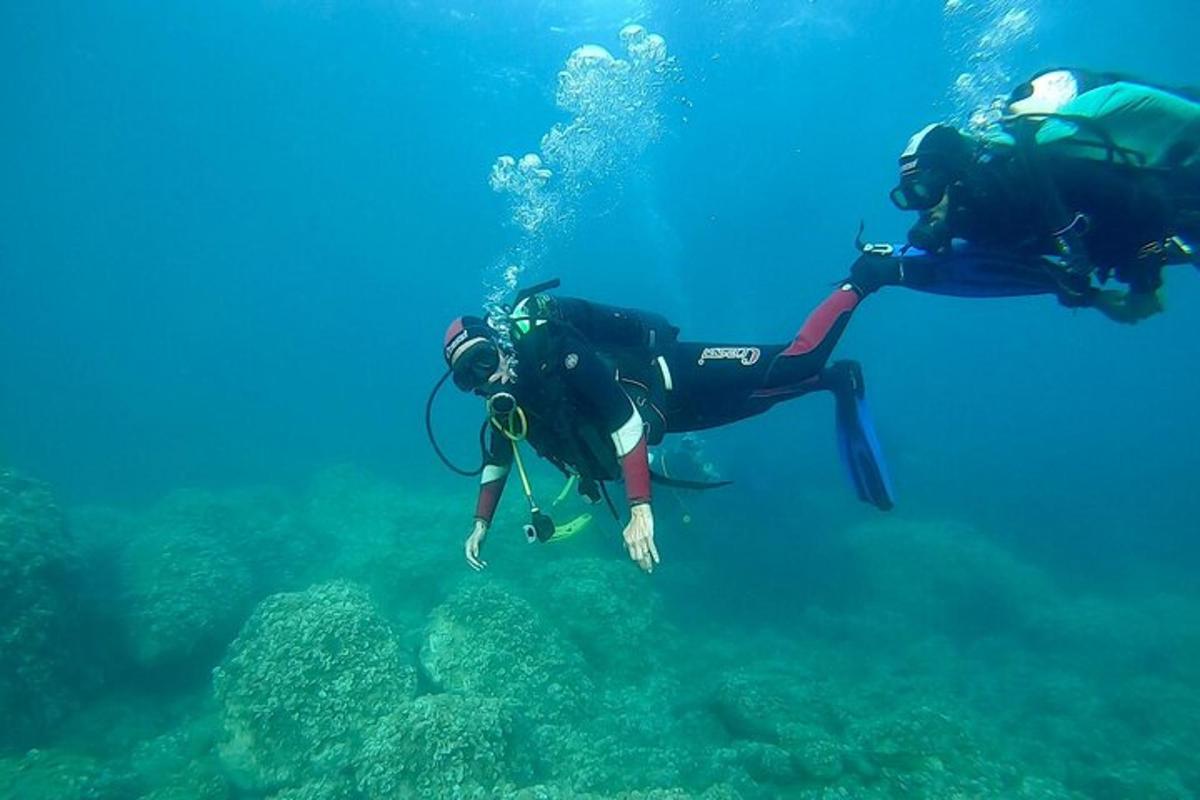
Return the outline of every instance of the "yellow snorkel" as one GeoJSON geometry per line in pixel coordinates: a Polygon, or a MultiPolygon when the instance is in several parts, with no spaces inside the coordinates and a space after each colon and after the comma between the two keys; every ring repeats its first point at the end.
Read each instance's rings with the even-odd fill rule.
{"type": "Polygon", "coordinates": [[[518,444],[526,438],[528,431],[528,419],[512,394],[507,392],[500,392],[490,396],[487,400],[486,408],[490,423],[511,442],[515,463],[525,496],[530,507],[531,519],[524,529],[528,542],[538,541],[547,542],[555,536],[555,525],[552,519],[541,511],[534,499],[531,486],[518,444]]]}

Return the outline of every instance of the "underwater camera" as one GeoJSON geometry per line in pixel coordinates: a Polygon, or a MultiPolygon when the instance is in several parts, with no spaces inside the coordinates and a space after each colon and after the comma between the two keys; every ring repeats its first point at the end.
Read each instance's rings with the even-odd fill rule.
{"type": "Polygon", "coordinates": [[[546,543],[554,537],[556,530],[555,524],[549,516],[539,510],[533,510],[531,514],[531,521],[524,526],[525,537],[529,543],[540,542],[546,543]]]}

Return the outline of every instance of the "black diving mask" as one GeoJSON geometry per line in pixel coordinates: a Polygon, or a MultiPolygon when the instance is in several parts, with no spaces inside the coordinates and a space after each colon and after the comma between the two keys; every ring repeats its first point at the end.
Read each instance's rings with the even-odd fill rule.
{"type": "Polygon", "coordinates": [[[906,165],[902,170],[900,183],[890,193],[890,199],[897,208],[904,211],[923,211],[931,209],[939,204],[945,196],[950,181],[947,173],[940,169],[915,169],[906,165]]]}
{"type": "Polygon", "coordinates": [[[452,368],[453,380],[456,387],[463,391],[476,391],[486,387],[490,378],[500,366],[500,352],[492,343],[480,342],[462,354],[455,362],[452,368]]]}

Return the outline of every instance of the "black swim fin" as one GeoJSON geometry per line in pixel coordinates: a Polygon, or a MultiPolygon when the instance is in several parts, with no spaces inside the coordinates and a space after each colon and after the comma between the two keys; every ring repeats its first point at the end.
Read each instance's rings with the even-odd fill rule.
{"type": "Polygon", "coordinates": [[[894,508],[894,496],[890,479],[866,400],[861,365],[852,361],[841,361],[830,366],[822,377],[835,396],[836,412],[836,427],[840,454],[852,484],[861,500],[886,511],[894,508]]]}

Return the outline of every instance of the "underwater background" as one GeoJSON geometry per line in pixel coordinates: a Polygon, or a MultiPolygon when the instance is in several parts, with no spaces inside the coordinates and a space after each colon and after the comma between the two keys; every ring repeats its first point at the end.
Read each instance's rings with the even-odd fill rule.
{"type": "MultiPolygon", "coordinates": [[[[700,495],[659,490],[655,502],[662,566],[647,577],[626,560],[616,523],[599,514],[580,536],[543,546],[524,543],[521,496],[510,486],[477,575],[462,560],[476,486],[443,470],[427,444],[423,416],[449,319],[554,276],[565,294],[662,311],[694,339],[784,341],[848,268],[860,219],[869,239],[902,241],[910,221],[887,201],[907,137],[932,120],[963,122],[1036,69],[1064,64],[1127,72],[1169,85],[1197,84],[1193,2],[1173,2],[612,0],[70,2],[0,3],[0,786],[0,797],[321,800],[400,798],[1191,798],[1200,793],[1199,443],[1200,275],[1186,266],[1166,270],[1167,313],[1130,328],[1046,299],[959,300],[888,288],[864,302],[834,356],[860,359],[900,502],[888,515],[856,502],[837,461],[831,399],[811,396],[700,440],[704,457],[735,486],[700,495]]],[[[433,410],[439,441],[462,464],[475,457],[478,403],[445,390],[433,410]]],[[[556,495],[562,479],[542,464],[532,474],[540,496],[556,495]]]]}

